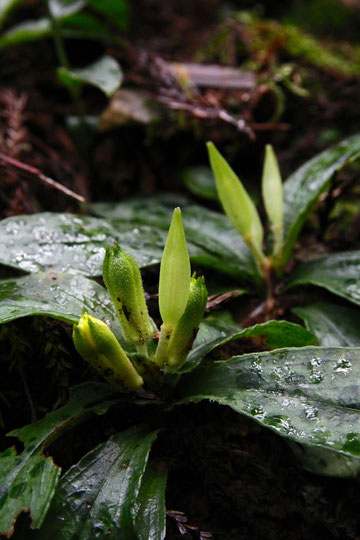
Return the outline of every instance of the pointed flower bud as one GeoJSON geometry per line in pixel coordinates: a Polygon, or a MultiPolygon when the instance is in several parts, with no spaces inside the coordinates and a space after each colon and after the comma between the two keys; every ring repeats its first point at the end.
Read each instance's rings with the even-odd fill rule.
{"type": "Polygon", "coordinates": [[[132,343],[143,343],[152,336],[153,330],[148,313],[144,293],[140,271],[134,258],[115,244],[113,248],[107,248],[103,264],[103,277],[107,288],[109,292],[117,313],[125,338],[132,343]]]}
{"type": "Polygon", "coordinates": [[[263,228],[256,208],[240,180],[229,165],[216,148],[212,142],[208,142],[207,144],[211,166],[214,174],[218,195],[224,210],[229,220],[237,231],[241,234],[248,245],[257,261],[260,263],[264,261],[264,255],[262,251],[263,235],[263,228]]]}
{"type": "Polygon", "coordinates": [[[124,390],[134,390],[143,385],[143,379],[137,372],[125,352],[108,326],[103,322],[84,311],[78,323],[73,326],[73,339],[75,347],[79,354],[88,362],[109,382],[119,387],[124,390]]]}
{"type": "Polygon", "coordinates": [[[167,368],[169,371],[178,369],[185,361],[191,349],[199,328],[200,323],[203,317],[206,306],[208,296],[204,278],[202,277],[192,277],[191,280],[189,298],[184,312],[177,324],[169,340],[167,352],[167,368]]]}
{"type": "Polygon", "coordinates": [[[185,310],[189,294],[191,274],[190,263],[186,240],[181,217],[181,209],[177,207],[174,211],[163,254],[160,268],[159,289],[159,306],[160,312],[163,322],[166,327],[173,327],[177,322],[185,310]]]}
{"type": "Polygon", "coordinates": [[[276,156],[271,145],[266,145],[265,156],[262,180],[262,190],[265,209],[271,225],[274,237],[274,254],[278,253],[281,250],[283,238],[283,189],[281,176],[276,156]]]}

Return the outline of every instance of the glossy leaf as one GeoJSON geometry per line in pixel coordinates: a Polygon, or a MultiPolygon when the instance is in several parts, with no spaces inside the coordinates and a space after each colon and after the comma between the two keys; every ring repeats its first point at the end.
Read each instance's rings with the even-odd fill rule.
{"type": "Polygon", "coordinates": [[[207,209],[201,206],[193,205],[186,205],[186,200],[179,201],[179,196],[175,200],[170,196],[165,197],[141,198],[129,200],[123,203],[100,203],[94,204],[90,207],[96,214],[112,219],[116,218],[135,227],[146,225],[151,226],[154,231],[167,231],[169,222],[169,213],[173,210],[174,204],[181,204],[183,221],[190,257],[192,261],[215,269],[223,273],[229,274],[248,282],[261,283],[261,279],[250,251],[241,237],[230,225],[225,215],[207,209]]]}
{"type": "Polygon", "coordinates": [[[48,414],[40,420],[22,428],[11,431],[8,435],[19,438],[24,444],[24,450],[17,455],[15,448],[11,446],[0,455],[0,534],[8,534],[12,531],[16,518],[21,511],[31,511],[32,527],[37,529],[41,526],[51,502],[60,473],[60,468],[54,464],[51,457],[45,457],[43,453],[47,446],[72,426],[89,418],[93,413],[102,414],[112,405],[114,396],[114,390],[111,386],[97,383],[86,383],[74,388],[70,391],[70,401],[63,407],[48,414]]]}
{"type": "Polygon", "coordinates": [[[46,271],[15,278],[0,280],[0,323],[5,323],[22,317],[36,315],[46,315],[69,323],[78,322],[84,307],[91,314],[101,319],[112,327],[116,327],[116,315],[108,293],[101,285],[81,275],[66,274],[53,271],[46,271]]]}
{"type": "Polygon", "coordinates": [[[360,346],[360,309],[356,307],[342,305],[325,301],[321,301],[304,307],[297,307],[292,310],[296,315],[303,319],[307,328],[316,335],[319,345],[326,346],[349,346],[356,347],[360,346]]]}
{"type": "MultiPolygon", "coordinates": [[[[41,540],[52,538],[87,540],[91,538],[132,540],[138,537],[136,529],[142,527],[142,523],[135,523],[134,505],[140,490],[151,446],[157,434],[144,427],[135,427],[114,436],[91,451],[69,470],[60,481],[51,507],[41,531],[37,537],[41,540]]],[[[161,536],[154,535],[147,538],[161,539],[161,536]]]]}
{"type": "Polygon", "coordinates": [[[356,304],[360,304],[360,251],[348,251],[324,256],[302,264],[291,274],[291,280],[287,287],[288,288],[300,285],[307,285],[312,284],[323,288],[356,304]]]}
{"type": "Polygon", "coordinates": [[[87,4],[89,0],[47,0],[49,9],[52,15],[56,19],[61,19],[68,16],[78,12],[82,10],[87,4]]]}
{"type": "Polygon", "coordinates": [[[109,56],[104,56],[87,67],[75,69],[68,69],[64,67],[60,67],[57,69],[57,73],[60,80],[64,85],[70,88],[75,88],[80,87],[85,83],[94,86],[103,91],[106,96],[110,97],[120,86],[123,78],[122,71],[117,61],[113,58],[109,56]]]}
{"type": "Polygon", "coordinates": [[[271,352],[255,353],[234,357],[227,361],[216,362],[211,365],[200,367],[182,378],[177,389],[178,393],[178,404],[198,401],[206,399],[230,406],[236,411],[252,418],[262,425],[295,442],[326,448],[353,457],[360,458],[360,348],[338,348],[306,347],[277,350],[271,352]]]}
{"type": "Polygon", "coordinates": [[[217,347],[225,344],[231,341],[247,338],[255,338],[259,340],[270,349],[294,346],[307,346],[313,344],[316,340],[315,336],[310,332],[301,326],[287,321],[270,321],[256,325],[243,329],[233,322],[229,313],[225,312],[219,312],[205,319],[200,325],[199,332],[187,360],[180,371],[184,372],[193,370],[207,354],[217,347]]]}
{"type": "Polygon", "coordinates": [[[330,184],[331,179],[334,173],[359,157],[360,153],[360,134],[357,134],[324,151],[303,165],[292,174],[287,180],[284,185],[284,225],[285,241],[282,262],[283,265],[289,258],[295,241],[307,217],[321,193],[327,190],[330,184]]]}
{"type": "Polygon", "coordinates": [[[135,227],[130,224],[107,220],[70,214],[43,213],[31,215],[11,217],[0,222],[0,263],[29,272],[39,272],[49,268],[61,272],[79,273],[89,276],[101,276],[103,259],[105,254],[105,245],[113,245],[116,240],[122,248],[130,253],[135,259],[140,267],[156,264],[160,261],[165,240],[165,233],[145,225],[135,227]]]}
{"type": "Polygon", "coordinates": [[[51,35],[52,29],[51,22],[47,17],[35,20],[29,20],[18,24],[10,28],[5,32],[0,35],[0,50],[10,46],[16,45],[20,43],[36,41],[45,37],[51,35]]]}
{"type": "Polygon", "coordinates": [[[138,540],[164,540],[166,532],[166,511],[165,498],[166,480],[167,476],[165,467],[161,465],[155,466],[149,463],[146,469],[142,480],[139,494],[136,500],[135,507],[133,513],[135,517],[135,524],[138,540]]]}

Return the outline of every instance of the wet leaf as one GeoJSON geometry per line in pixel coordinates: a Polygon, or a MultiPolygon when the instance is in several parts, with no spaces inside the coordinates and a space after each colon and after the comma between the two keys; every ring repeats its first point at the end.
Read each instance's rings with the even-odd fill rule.
{"type": "Polygon", "coordinates": [[[283,265],[289,259],[295,241],[307,217],[317,200],[320,194],[328,189],[332,177],[334,173],[359,157],[360,153],[360,134],[357,134],[324,151],[303,165],[292,174],[284,184],[284,228],[285,238],[284,249],[282,259],[283,265]]]}
{"type": "Polygon", "coordinates": [[[89,0],[47,0],[49,9],[52,15],[56,19],[60,19],[78,12],[82,10],[87,4],[89,0]]]}
{"type": "Polygon", "coordinates": [[[140,267],[156,264],[160,261],[165,240],[165,233],[145,225],[136,227],[116,220],[109,221],[101,219],[70,214],[43,213],[31,215],[11,217],[0,222],[0,263],[29,272],[38,272],[51,269],[61,272],[79,273],[89,276],[100,276],[105,252],[105,245],[113,245],[116,240],[120,246],[134,257],[140,267]]]}
{"type": "MultiPolygon", "coordinates": [[[[148,524],[136,522],[136,500],[140,489],[152,443],[157,435],[156,431],[151,432],[145,427],[135,427],[114,436],[91,451],[69,470],[60,481],[54,497],[53,502],[40,533],[36,536],[39,540],[53,538],[86,540],[91,539],[111,539],[133,540],[138,537],[137,528],[146,530],[148,524]]],[[[162,539],[158,533],[147,538],[162,539]]],[[[151,527],[150,532],[155,533],[151,527]]]]}
{"type": "Polygon", "coordinates": [[[271,352],[255,353],[234,357],[227,361],[216,362],[212,365],[200,367],[182,378],[177,389],[179,399],[178,404],[208,399],[229,406],[238,412],[252,418],[262,425],[295,442],[330,449],[351,457],[360,458],[360,348],[342,348],[306,347],[277,350],[271,352]]]}
{"type": "Polygon", "coordinates": [[[307,285],[312,284],[323,288],[356,304],[360,304],[360,275],[359,271],[360,265],[360,251],[348,251],[324,256],[302,264],[292,273],[290,283],[286,286],[289,288],[300,285],[307,285]]]}
{"type": "Polygon", "coordinates": [[[166,513],[165,498],[166,480],[167,476],[165,467],[161,465],[155,466],[149,463],[146,469],[142,480],[139,494],[136,501],[134,513],[135,519],[135,524],[138,540],[164,540],[166,532],[166,513]]]}
{"type": "Polygon", "coordinates": [[[76,69],[68,69],[64,67],[59,67],[57,70],[57,74],[61,82],[66,86],[70,88],[79,88],[85,83],[94,86],[103,91],[106,96],[110,97],[120,86],[123,78],[122,71],[117,61],[113,58],[109,56],[104,56],[87,67],[76,69]]]}
{"type": "Polygon", "coordinates": [[[187,360],[180,371],[185,372],[193,370],[210,351],[231,341],[247,338],[256,338],[260,339],[262,343],[271,349],[295,346],[299,347],[313,344],[316,340],[315,336],[303,327],[299,325],[285,321],[269,321],[243,329],[233,322],[229,313],[225,312],[221,312],[210,316],[201,323],[198,334],[187,360]]]}
{"type": "Polygon", "coordinates": [[[207,209],[201,206],[193,205],[186,205],[186,200],[179,201],[179,197],[174,198],[169,197],[140,198],[129,200],[123,203],[100,203],[94,204],[90,207],[96,214],[113,219],[115,218],[134,227],[138,227],[147,224],[155,231],[168,231],[174,206],[181,206],[183,222],[191,260],[195,262],[215,269],[223,273],[229,274],[248,282],[261,283],[261,279],[250,251],[241,237],[230,225],[225,215],[207,209]]]}
{"type": "Polygon", "coordinates": [[[346,306],[325,301],[321,301],[304,307],[297,307],[292,310],[298,316],[303,319],[307,328],[316,335],[319,345],[326,346],[349,346],[356,347],[360,346],[360,309],[352,306],[346,306]]]}
{"type": "Polygon", "coordinates": [[[8,534],[12,531],[16,518],[21,511],[31,511],[32,528],[40,528],[47,512],[58,481],[61,469],[54,464],[51,457],[45,457],[43,453],[46,448],[65,431],[74,425],[86,420],[94,413],[102,414],[113,404],[114,390],[110,385],[95,383],[86,383],[73,388],[70,392],[70,401],[63,407],[48,414],[40,420],[22,428],[11,431],[8,435],[19,438],[24,443],[24,449],[18,456],[14,447],[9,448],[0,455],[0,534],[8,534]]]}

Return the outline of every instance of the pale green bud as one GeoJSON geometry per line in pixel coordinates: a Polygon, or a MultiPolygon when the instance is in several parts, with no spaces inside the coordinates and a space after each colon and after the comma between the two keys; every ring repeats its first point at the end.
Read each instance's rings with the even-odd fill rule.
{"type": "Polygon", "coordinates": [[[262,191],[264,204],[272,229],[274,237],[274,254],[278,253],[282,246],[283,236],[283,189],[280,171],[275,154],[271,145],[266,145],[265,156],[262,180],[262,191]]]}
{"type": "Polygon", "coordinates": [[[133,343],[143,343],[153,335],[153,329],[150,320],[146,304],[140,271],[133,257],[115,244],[113,248],[107,247],[103,265],[103,277],[108,290],[116,310],[117,315],[125,337],[129,341],[133,343]]]}
{"type": "Polygon", "coordinates": [[[181,216],[181,209],[177,207],[174,211],[161,262],[159,282],[159,307],[161,316],[164,324],[169,327],[175,326],[185,309],[188,300],[191,276],[190,261],[181,216]]]}
{"type": "Polygon", "coordinates": [[[240,180],[229,165],[216,148],[212,142],[207,143],[210,161],[214,176],[218,195],[224,210],[229,220],[233,226],[243,237],[259,263],[263,263],[264,255],[262,251],[263,235],[263,228],[256,208],[240,180]]]}
{"type": "Polygon", "coordinates": [[[75,347],[79,354],[88,362],[109,382],[117,386],[123,390],[135,390],[143,385],[143,379],[137,372],[125,352],[108,326],[102,321],[90,315],[84,311],[78,323],[73,326],[73,339],[75,347]]]}
{"type": "Polygon", "coordinates": [[[185,361],[191,349],[199,328],[200,323],[203,317],[206,306],[208,296],[204,278],[202,277],[197,278],[193,277],[191,280],[189,296],[185,310],[175,327],[169,340],[167,351],[167,368],[169,371],[178,369],[185,361]]]}

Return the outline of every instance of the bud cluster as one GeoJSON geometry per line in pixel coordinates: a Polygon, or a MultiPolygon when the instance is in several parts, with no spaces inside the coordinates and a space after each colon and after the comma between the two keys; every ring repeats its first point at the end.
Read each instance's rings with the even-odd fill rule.
{"type": "Polygon", "coordinates": [[[170,372],[178,371],[185,361],[191,349],[206,307],[207,291],[203,277],[191,276],[190,261],[180,211],[178,207],[174,212],[164,250],[160,268],[159,291],[159,308],[163,323],[160,330],[160,337],[155,353],[149,355],[148,347],[155,331],[147,309],[140,271],[133,257],[116,244],[111,248],[107,248],[103,265],[103,277],[116,311],[125,339],[136,348],[137,354],[129,357],[107,325],[84,311],[78,323],[74,325],[73,338],[75,346],[80,355],[92,365],[108,381],[124,391],[136,390],[142,386],[146,380],[150,381],[163,370],[170,372]]]}

